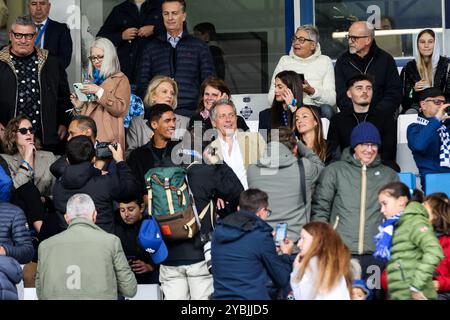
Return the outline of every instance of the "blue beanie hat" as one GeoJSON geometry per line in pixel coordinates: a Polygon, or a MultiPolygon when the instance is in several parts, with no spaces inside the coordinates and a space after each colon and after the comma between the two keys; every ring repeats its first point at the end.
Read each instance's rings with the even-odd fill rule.
{"type": "Polygon", "coordinates": [[[352,130],[351,137],[351,147],[354,148],[359,144],[366,143],[371,143],[381,145],[381,140],[380,135],[378,130],[372,123],[368,122],[363,122],[358,125],[352,130]]]}

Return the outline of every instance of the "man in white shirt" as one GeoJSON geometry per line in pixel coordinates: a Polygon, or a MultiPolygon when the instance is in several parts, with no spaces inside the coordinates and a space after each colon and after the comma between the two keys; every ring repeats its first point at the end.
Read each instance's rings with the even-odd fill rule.
{"type": "Polygon", "coordinates": [[[211,108],[211,118],[213,127],[218,131],[218,138],[209,145],[215,150],[218,160],[223,161],[230,166],[241,182],[245,190],[248,189],[247,176],[247,169],[249,165],[257,162],[265,150],[266,144],[262,136],[256,132],[241,132],[237,130],[237,116],[236,109],[233,102],[227,99],[220,99],[215,102],[211,108]]]}

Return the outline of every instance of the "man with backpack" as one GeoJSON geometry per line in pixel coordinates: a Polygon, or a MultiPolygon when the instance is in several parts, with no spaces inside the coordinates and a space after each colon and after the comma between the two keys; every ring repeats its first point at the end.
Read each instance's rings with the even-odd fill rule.
{"type": "Polygon", "coordinates": [[[153,131],[153,135],[148,143],[132,151],[127,160],[127,162],[138,180],[142,194],[146,194],[146,189],[144,177],[148,170],[153,168],[172,164],[171,158],[172,150],[179,142],[179,141],[172,140],[175,132],[176,122],[176,117],[171,106],[164,104],[156,104],[150,108],[150,114],[148,123],[153,131]]]}
{"type": "Polygon", "coordinates": [[[180,145],[174,151],[172,161],[175,166],[154,168],[148,171],[145,177],[148,189],[149,211],[156,217],[168,249],[168,258],[162,262],[160,269],[160,278],[161,288],[167,300],[204,300],[209,298],[213,291],[213,280],[211,266],[210,236],[215,227],[215,219],[216,215],[215,204],[218,198],[228,202],[235,208],[243,188],[238,178],[231,168],[225,164],[209,165],[202,160],[202,144],[200,140],[191,144],[190,136],[186,135],[180,145]]]}

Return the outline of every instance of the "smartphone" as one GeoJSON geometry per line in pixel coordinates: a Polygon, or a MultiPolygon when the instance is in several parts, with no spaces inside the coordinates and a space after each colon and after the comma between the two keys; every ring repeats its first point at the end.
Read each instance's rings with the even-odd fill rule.
{"type": "Polygon", "coordinates": [[[298,74],[300,77],[303,84],[304,84],[305,81],[304,74],[302,74],[298,73],[298,74]]]}
{"type": "Polygon", "coordinates": [[[276,225],[275,232],[275,242],[278,243],[284,241],[287,235],[287,230],[288,224],[286,223],[279,223],[276,225]]]}
{"type": "Polygon", "coordinates": [[[89,101],[89,99],[87,95],[81,92],[83,85],[82,83],[74,83],[73,86],[75,93],[80,101],[85,102],[89,101]]]}

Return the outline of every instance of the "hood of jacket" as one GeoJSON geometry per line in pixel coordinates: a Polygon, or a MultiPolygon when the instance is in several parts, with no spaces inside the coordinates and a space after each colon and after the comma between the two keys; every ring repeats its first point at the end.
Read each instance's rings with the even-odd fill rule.
{"type": "Polygon", "coordinates": [[[90,162],[87,161],[85,162],[67,167],[63,174],[61,178],[62,185],[67,189],[79,189],[86,185],[89,180],[95,176],[101,176],[101,170],[96,169],[90,162]]]}
{"type": "Polygon", "coordinates": [[[283,168],[291,166],[299,160],[295,157],[292,153],[284,144],[275,141],[268,143],[266,150],[263,155],[257,163],[257,166],[263,168],[283,168]]]}
{"type": "Polygon", "coordinates": [[[235,213],[229,215],[225,217],[222,221],[218,222],[218,226],[221,226],[221,228],[216,228],[214,235],[216,239],[219,243],[224,243],[233,242],[239,239],[250,232],[256,229],[261,229],[261,231],[271,232],[273,230],[268,224],[251,212],[241,210],[235,213]]]}
{"type": "MultiPolygon", "coordinates": [[[[425,208],[421,203],[414,201],[413,201],[409,203],[405,209],[403,214],[401,215],[399,220],[397,221],[396,226],[397,227],[401,225],[410,218],[410,217],[415,216],[421,217],[427,220],[428,220],[428,214],[425,208]]],[[[431,224],[430,227],[431,229],[431,224]]]]}
{"type": "Polygon", "coordinates": [[[7,256],[0,256],[0,273],[3,273],[12,283],[17,284],[22,280],[22,270],[19,264],[14,258],[7,256]]]}
{"type": "Polygon", "coordinates": [[[294,52],[293,48],[291,47],[289,54],[290,57],[296,61],[306,63],[314,61],[322,55],[320,45],[321,44],[317,43],[315,52],[310,56],[306,58],[302,58],[298,56],[295,55],[294,52]]]}
{"type": "MultiPolygon", "coordinates": [[[[350,150],[352,148],[348,147],[346,148],[345,148],[342,154],[341,159],[343,161],[345,161],[353,165],[358,167],[362,167],[362,166],[361,162],[356,159],[355,160],[354,154],[351,153],[350,150]]],[[[379,154],[378,153],[375,159],[372,163],[367,166],[368,168],[375,167],[381,165],[381,159],[379,154]]]]}

